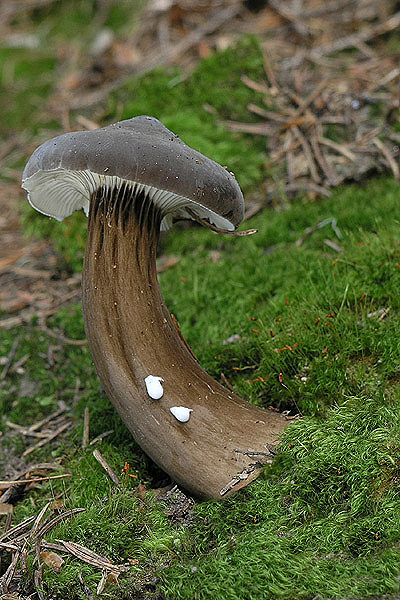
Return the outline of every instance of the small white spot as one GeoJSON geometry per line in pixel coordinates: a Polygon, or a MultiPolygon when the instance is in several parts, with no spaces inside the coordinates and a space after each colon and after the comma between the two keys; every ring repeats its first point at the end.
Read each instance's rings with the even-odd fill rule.
{"type": "Polygon", "coordinates": [[[183,423],[187,422],[190,418],[190,413],[194,410],[181,406],[175,406],[170,408],[170,411],[175,418],[179,421],[183,423]]]}
{"type": "Polygon", "coordinates": [[[149,375],[145,378],[145,382],[148,395],[153,399],[156,400],[160,399],[163,396],[164,392],[162,385],[162,383],[165,380],[161,377],[149,375]]]}

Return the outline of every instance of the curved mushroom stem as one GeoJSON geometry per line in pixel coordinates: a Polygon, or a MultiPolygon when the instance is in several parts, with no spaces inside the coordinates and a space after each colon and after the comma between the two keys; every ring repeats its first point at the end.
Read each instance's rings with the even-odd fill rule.
{"type": "Polygon", "coordinates": [[[133,200],[130,188],[121,187],[112,192],[100,188],[91,202],[83,278],[83,309],[87,336],[97,372],[109,397],[140,446],[176,482],[195,496],[202,498],[219,498],[227,496],[249,483],[271,459],[270,445],[276,443],[278,434],[289,424],[281,415],[254,406],[240,399],[209,376],[196,361],[183,342],[166,307],[158,285],[156,270],[156,252],[161,216],[156,208],[139,193],[133,200]],[[163,378],[164,395],[158,400],[152,399],[147,392],[145,378],[149,375],[163,378]],[[176,405],[191,409],[189,421],[180,423],[169,410],[176,405]]]}

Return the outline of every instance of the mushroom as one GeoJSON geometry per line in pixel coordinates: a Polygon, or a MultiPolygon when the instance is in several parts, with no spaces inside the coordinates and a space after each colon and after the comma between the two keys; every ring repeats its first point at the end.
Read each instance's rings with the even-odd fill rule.
{"type": "Polygon", "coordinates": [[[192,218],[218,231],[233,232],[243,217],[243,196],[233,175],[224,168],[186,145],[154,117],[140,116],[96,130],[66,133],[44,143],[33,153],[24,170],[22,186],[26,191],[31,205],[44,214],[62,220],[81,207],[88,217],[88,231],[82,282],[84,322],[88,341],[98,375],[109,397],[139,445],[171,478],[192,494],[201,498],[219,498],[228,496],[254,479],[271,456],[268,450],[288,423],[282,415],[249,404],[214,380],[197,362],[168,311],[159,287],[156,271],[156,253],[160,230],[168,229],[177,219],[192,218]],[[153,399],[146,388],[146,378],[154,373],[163,392],[153,399]],[[190,407],[189,418],[175,418],[176,407],[190,407]]]}

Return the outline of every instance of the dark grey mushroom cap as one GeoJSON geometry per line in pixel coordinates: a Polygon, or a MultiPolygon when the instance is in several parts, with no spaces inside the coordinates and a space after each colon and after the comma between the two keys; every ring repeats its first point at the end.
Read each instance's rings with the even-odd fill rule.
{"type": "Polygon", "coordinates": [[[175,217],[174,208],[179,216],[185,216],[184,203],[185,198],[193,212],[212,221],[207,213],[218,215],[226,229],[234,229],[243,219],[244,203],[241,191],[233,175],[223,167],[188,146],[154,117],[138,116],[97,130],[81,131],[63,134],[42,144],[32,155],[24,169],[22,187],[27,190],[30,202],[38,210],[61,220],[75,210],[81,208],[88,210],[91,195],[95,189],[106,182],[115,184],[116,178],[148,187],[155,195],[158,189],[168,193],[169,200],[161,205],[175,217]],[[169,199],[178,198],[176,205],[169,199]]]}

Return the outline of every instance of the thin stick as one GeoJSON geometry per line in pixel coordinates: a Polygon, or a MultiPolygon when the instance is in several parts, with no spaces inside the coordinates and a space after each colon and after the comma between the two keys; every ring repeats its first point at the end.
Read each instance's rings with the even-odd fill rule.
{"type": "Polygon", "coordinates": [[[325,78],[320,81],[317,85],[315,89],[310,93],[308,97],[304,99],[296,109],[295,111],[295,115],[299,115],[304,112],[305,109],[309,107],[312,102],[316,99],[321,92],[324,87],[328,84],[330,78],[325,78]]]}
{"type": "Polygon", "coordinates": [[[313,158],[311,147],[305,137],[297,126],[292,126],[292,130],[294,134],[300,142],[302,146],[304,154],[309,165],[311,175],[313,179],[317,184],[321,182],[314,159],[313,158]]]}
{"type": "Polygon", "coordinates": [[[15,356],[20,339],[19,335],[18,337],[16,337],[13,343],[7,359],[7,361],[1,373],[0,378],[1,381],[5,379],[13,361],[15,356]]]}
{"type": "Polygon", "coordinates": [[[289,128],[286,133],[283,147],[285,151],[286,155],[286,163],[287,169],[288,179],[291,183],[295,180],[294,163],[294,157],[292,149],[293,138],[293,134],[289,128]]]}
{"type": "Polygon", "coordinates": [[[114,430],[111,430],[104,432],[95,437],[94,439],[90,441],[90,445],[93,445],[99,441],[100,441],[105,437],[106,437],[111,434],[114,433],[114,430]]]}
{"type": "Polygon", "coordinates": [[[268,78],[270,83],[275,90],[277,91],[281,90],[277,80],[275,76],[275,74],[268,57],[266,53],[264,53],[263,56],[263,62],[264,70],[268,78]]]}
{"type": "Polygon", "coordinates": [[[66,423],[53,433],[46,438],[41,440],[36,444],[35,445],[30,447],[24,451],[22,456],[24,457],[28,455],[35,450],[43,446],[54,439],[56,437],[65,430],[70,427],[70,422],[69,422],[67,423],[66,423]]]}
{"type": "Polygon", "coordinates": [[[378,138],[374,137],[372,141],[381,151],[384,156],[387,160],[391,169],[392,169],[393,175],[396,180],[400,179],[399,167],[386,145],[378,138]]]}
{"type": "Polygon", "coordinates": [[[89,436],[90,416],[90,412],[88,407],[86,405],[84,413],[84,423],[83,432],[82,443],[82,447],[85,448],[88,446],[89,442],[89,436]]]}
{"type": "Polygon", "coordinates": [[[107,462],[98,449],[94,449],[93,454],[94,458],[96,459],[106,472],[107,474],[114,483],[115,483],[118,487],[121,483],[118,477],[114,471],[111,467],[107,462]]]}
{"type": "Polygon", "coordinates": [[[41,477],[26,479],[6,481],[0,481],[0,489],[8,489],[3,487],[3,486],[7,486],[8,487],[11,485],[28,484],[28,483],[44,481],[46,480],[63,478],[70,477],[73,475],[69,473],[65,474],[52,476],[41,477]]]}
{"type": "Polygon", "coordinates": [[[221,372],[221,379],[224,384],[233,392],[234,390],[233,386],[230,383],[223,372],[221,372]]]}
{"type": "Polygon", "coordinates": [[[64,335],[56,332],[54,332],[49,328],[44,325],[39,328],[46,334],[64,344],[78,346],[82,346],[87,344],[87,342],[86,338],[84,339],[78,340],[65,337],[64,335]]]}
{"type": "Polygon", "coordinates": [[[326,160],[318,144],[317,139],[314,135],[310,139],[311,146],[317,161],[325,175],[329,184],[336,185],[339,178],[332,170],[329,164],[326,160]]]}
{"type": "Polygon", "coordinates": [[[355,163],[357,159],[356,155],[347,148],[344,146],[333,141],[328,138],[323,137],[319,137],[317,141],[319,142],[317,143],[330,147],[340,153],[351,161],[355,163]]]}
{"type": "Polygon", "coordinates": [[[28,427],[28,431],[32,432],[42,427],[43,425],[48,423],[53,420],[57,417],[62,414],[66,411],[68,407],[63,403],[63,406],[62,406],[56,411],[52,413],[43,419],[35,423],[28,427]]]}

